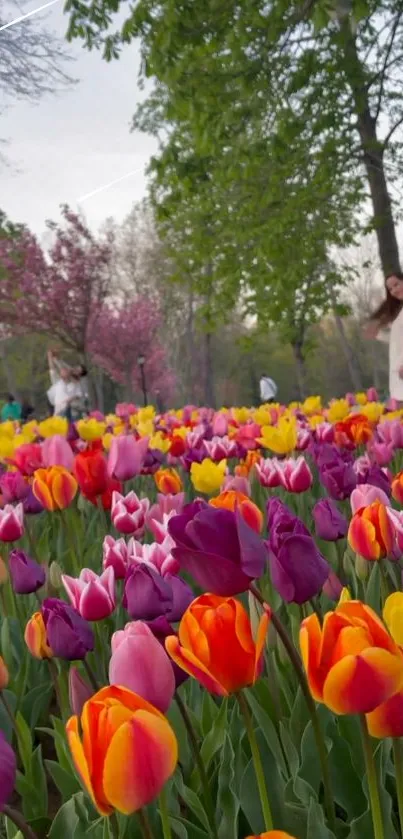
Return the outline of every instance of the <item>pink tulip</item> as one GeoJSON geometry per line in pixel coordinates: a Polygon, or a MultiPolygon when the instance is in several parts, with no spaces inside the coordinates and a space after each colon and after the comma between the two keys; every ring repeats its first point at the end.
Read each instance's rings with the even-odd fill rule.
{"type": "Polygon", "coordinates": [[[223,483],[221,487],[221,492],[228,490],[232,490],[240,492],[245,495],[249,497],[251,496],[251,487],[250,482],[247,477],[227,475],[225,478],[223,483]]]}
{"type": "Polygon", "coordinates": [[[134,621],[126,625],[125,629],[114,633],[111,640],[112,652],[109,667],[109,678],[110,684],[120,685],[129,689],[138,694],[164,713],[169,709],[175,690],[175,680],[173,668],[166,652],[146,624],[140,621],[134,621]]]}
{"type": "Polygon", "coordinates": [[[252,450],[258,448],[257,438],[261,436],[261,427],[256,423],[251,422],[241,426],[238,430],[235,438],[238,443],[248,450],[252,450]]]}
{"type": "Polygon", "coordinates": [[[105,416],[102,412],[98,410],[95,410],[90,412],[89,416],[91,416],[89,417],[98,420],[96,421],[102,422],[105,420],[105,416]]]}
{"type": "Polygon", "coordinates": [[[350,501],[353,514],[364,507],[368,506],[374,502],[379,501],[387,507],[390,507],[390,501],[387,495],[381,488],[368,484],[359,484],[351,493],[350,501]]]}
{"type": "Polygon", "coordinates": [[[214,437],[211,441],[204,440],[204,445],[208,456],[215,462],[219,462],[224,459],[237,457],[238,448],[237,443],[228,437],[214,437]]]}
{"type": "Polygon", "coordinates": [[[324,422],[316,426],[314,433],[317,441],[325,443],[333,443],[335,435],[334,426],[330,423],[324,422]]]}
{"type": "Polygon", "coordinates": [[[112,495],[111,516],[113,525],[120,533],[132,535],[138,538],[142,537],[144,533],[146,515],[149,509],[150,503],[149,499],[139,499],[134,491],[129,492],[125,497],[115,490],[112,495]]]}
{"type": "Polygon", "coordinates": [[[129,564],[128,549],[125,541],[123,538],[115,539],[112,536],[108,535],[104,537],[103,548],[103,568],[113,567],[115,579],[124,579],[129,564]]]}
{"type": "Polygon", "coordinates": [[[156,542],[149,544],[142,544],[134,539],[130,539],[127,547],[128,551],[129,564],[138,564],[145,563],[152,566],[162,576],[169,574],[177,574],[179,570],[180,566],[179,562],[172,556],[171,551],[175,544],[171,537],[167,535],[164,541],[160,545],[156,542]]]}
{"type": "Polygon", "coordinates": [[[69,696],[71,712],[75,715],[80,716],[85,702],[92,697],[95,691],[87,683],[82,677],[76,667],[72,666],[69,671],[69,696]]]}
{"type": "Polygon", "coordinates": [[[152,534],[157,543],[161,544],[165,540],[168,535],[168,526],[170,519],[176,515],[176,511],[172,511],[168,514],[164,513],[162,517],[162,521],[155,519],[147,519],[147,525],[148,529],[152,534]]]}
{"type": "Polygon", "coordinates": [[[113,438],[109,452],[108,465],[108,473],[110,477],[122,482],[129,480],[140,474],[142,468],[147,454],[149,439],[145,437],[135,441],[134,435],[121,435],[113,438]]]}
{"type": "Polygon", "coordinates": [[[385,404],[385,407],[386,411],[391,412],[395,412],[395,411],[399,410],[399,401],[394,398],[390,398],[385,404]]]}
{"type": "Polygon", "coordinates": [[[71,447],[65,438],[61,435],[56,434],[44,440],[42,444],[42,453],[43,465],[46,467],[57,466],[61,466],[71,472],[73,467],[74,457],[71,447]]]}
{"type": "Polygon", "coordinates": [[[222,413],[216,413],[213,419],[212,426],[213,436],[224,437],[228,432],[228,418],[226,414],[222,413]]]}
{"type": "MultiPolygon", "coordinates": [[[[356,403],[356,398],[354,393],[348,392],[345,397],[346,400],[350,407],[353,407],[356,403]]],[[[332,400],[331,404],[335,400],[332,400]]]]}
{"type": "Polygon", "coordinates": [[[132,415],[137,413],[137,407],[132,403],[117,403],[115,410],[116,415],[120,418],[125,419],[132,415]]]}
{"type": "Polygon", "coordinates": [[[310,430],[306,428],[299,428],[298,432],[297,443],[296,447],[298,451],[305,451],[308,447],[311,441],[312,437],[310,430]]]}
{"type": "Polygon", "coordinates": [[[74,578],[62,574],[62,582],[72,605],[84,620],[93,621],[101,620],[111,615],[116,606],[115,579],[113,567],[109,567],[99,576],[90,569],[82,569],[79,578],[74,578]]]}
{"type": "Polygon", "coordinates": [[[380,422],[377,428],[377,432],[380,439],[384,442],[391,445],[395,448],[403,448],[403,422],[399,419],[392,420],[387,420],[380,422]]]}
{"type": "Polygon", "coordinates": [[[306,491],[312,486],[313,478],[311,471],[305,459],[301,456],[296,459],[290,458],[279,463],[282,477],[282,484],[287,491],[295,493],[301,493],[306,491]]]}
{"type": "Polygon", "coordinates": [[[24,516],[23,505],[24,504],[20,503],[14,507],[10,505],[6,505],[3,509],[0,509],[0,541],[5,542],[14,542],[21,538],[24,532],[24,525],[23,520],[24,516]]]}
{"type": "Polygon", "coordinates": [[[378,402],[379,400],[379,396],[377,391],[375,387],[370,387],[367,391],[367,398],[368,402],[378,402]]]}
{"type": "Polygon", "coordinates": [[[394,456],[394,448],[392,444],[383,442],[371,441],[368,445],[368,450],[375,461],[380,467],[386,466],[390,463],[394,456]]]}
{"type": "Polygon", "coordinates": [[[281,465],[277,458],[268,458],[260,460],[260,463],[256,463],[254,468],[260,484],[264,487],[271,488],[275,488],[282,485],[281,465]]]}
{"type": "Polygon", "coordinates": [[[393,526],[395,532],[396,540],[396,548],[393,556],[388,558],[400,559],[401,555],[403,551],[403,511],[398,511],[389,506],[386,508],[389,519],[393,526]]]}

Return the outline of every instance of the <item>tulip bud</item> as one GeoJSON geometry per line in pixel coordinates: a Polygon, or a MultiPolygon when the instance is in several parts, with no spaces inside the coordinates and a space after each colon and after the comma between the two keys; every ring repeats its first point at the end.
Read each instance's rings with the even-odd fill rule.
{"type": "Polygon", "coordinates": [[[4,690],[7,686],[9,681],[9,675],[7,667],[2,657],[0,655],[0,691],[4,690]]]}
{"type": "Polygon", "coordinates": [[[357,575],[358,579],[359,579],[363,582],[368,578],[369,570],[369,565],[368,561],[361,556],[357,555],[355,559],[355,571],[357,575]]]}
{"type": "Polygon", "coordinates": [[[2,558],[1,556],[0,559],[0,585],[4,585],[7,582],[8,578],[8,570],[6,564],[2,558]]]}
{"type": "Polygon", "coordinates": [[[69,696],[70,706],[73,714],[80,716],[85,702],[94,694],[94,690],[90,687],[82,677],[76,667],[72,666],[69,672],[69,696]]]}
{"type": "Polygon", "coordinates": [[[56,561],[53,561],[49,568],[49,580],[52,587],[57,590],[62,587],[62,571],[59,565],[56,561]]]}

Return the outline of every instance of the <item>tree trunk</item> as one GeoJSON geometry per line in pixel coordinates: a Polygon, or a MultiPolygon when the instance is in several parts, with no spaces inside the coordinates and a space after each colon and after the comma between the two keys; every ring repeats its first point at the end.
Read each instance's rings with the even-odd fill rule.
{"type": "Polygon", "coordinates": [[[204,389],[205,393],[205,405],[214,409],[216,404],[215,399],[214,367],[213,364],[213,335],[211,332],[207,332],[205,336],[205,385],[204,389]]]}
{"type": "Polygon", "coordinates": [[[188,355],[188,362],[186,374],[186,396],[185,401],[195,402],[195,381],[197,364],[196,363],[196,352],[194,326],[194,298],[193,289],[190,285],[189,291],[188,304],[188,312],[186,330],[186,340],[188,355]]]}
{"type": "Polygon", "coordinates": [[[305,359],[303,353],[303,347],[301,342],[294,342],[292,345],[296,366],[296,380],[299,400],[302,401],[305,399],[306,389],[306,372],[305,359]]]}
{"type": "Polygon", "coordinates": [[[346,361],[352,385],[355,391],[362,391],[363,387],[362,375],[358,359],[351,346],[347,337],[343,321],[339,314],[335,311],[333,311],[336,327],[338,331],[341,345],[346,361]]]}
{"type": "Polygon", "coordinates": [[[349,20],[344,20],[341,26],[345,39],[345,71],[352,93],[358,132],[360,137],[364,163],[371,195],[374,217],[374,225],[378,243],[379,254],[384,276],[401,272],[395,222],[393,218],[391,202],[386,179],[384,163],[384,148],[377,135],[377,119],[371,115],[367,84],[368,79],[366,71],[360,60],[357,49],[355,37],[352,32],[349,20]]]}
{"type": "Polygon", "coordinates": [[[7,354],[6,345],[4,341],[0,341],[0,354],[8,391],[17,397],[17,394],[15,390],[13,374],[8,362],[7,358],[7,354]]]}

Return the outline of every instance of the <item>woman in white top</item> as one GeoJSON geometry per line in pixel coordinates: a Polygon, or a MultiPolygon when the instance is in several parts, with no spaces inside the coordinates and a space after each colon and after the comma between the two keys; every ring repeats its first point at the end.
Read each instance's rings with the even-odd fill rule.
{"type": "Polygon", "coordinates": [[[58,415],[70,419],[70,405],[76,388],[76,384],[72,378],[72,371],[67,365],[59,361],[52,351],[48,351],[48,356],[49,370],[51,382],[51,387],[47,392],[48,399],[54,410],[54,415],[58,415]]]}
{"type": "Polygon", "coordinates": [[[392,274],[386,278],[385,284],[386,288],[386,298],[373,315],[366,329],[367,337],[389,341],[389,385],[390,397],[403,404],[403,274],[392,274]]]}

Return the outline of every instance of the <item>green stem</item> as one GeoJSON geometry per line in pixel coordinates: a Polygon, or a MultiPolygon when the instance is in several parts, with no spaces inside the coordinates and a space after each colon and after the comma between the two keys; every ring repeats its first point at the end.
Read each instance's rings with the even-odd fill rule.
{"type": "Polygon", "coordinates": [[[90,682],[96,693],[100,689],[95,676],[86,658],[84,658],[83,661],[83,665],[87,673],[90,682]]]}
{"type": "Polygon", "coordinates": [[[142,832],[143,839],[154,839],[153,835],[147,814],[144,809],[137,810],[138,819],[140,823],[142,832]]]}
{"type": "Polygon", "coordinates": [[[33,832],[33,831],[25,821],[22,815],[17,811],[13,808],[9,807],[8,805],[4,805],[2,811],[5,816],[12,821],[17,828],[25,839],[38,839],[37,834],[33,832]]]}
{"type": "Polygon", "coordinates": [[[256,586],[251,583],[250,590],[265,609],[269,611],[272,623],[281,641],[294,668],[310,714],[322,775],[324,791],[325,807],[330,829],[336,833],[336,819],[334,801],[326,746],[319,720],[315,703],[311,695],[299,655],[286,630],[275,613],[265,601],[256,586]]]}
{"type": "Polygon", "coordinates": [[[116,815],[114,812],[111,816],[106,819],[108,835],[112,839],[119,839],[119,827],[116,815]]]}
{"type": "Polygon", "coordinates": [[[385,565],[383,560],[379,560],[380,576],[380,583],[382,602],[382,608],[387,598],[389,593],[388,579],[387,581],[386,570],[385,565]]]}
{"type": "Polygon", "coordinates": [[[384,839],[383,821],[379,793],[378,781],[371,741],[369,734],[365,714],[360,715],[361,726],[362,744],[366,768],[367,779],[370,801],[374,834],[374,839],[384,839]]]}
{"type": "Polygon", "coordinates": [[[196,735],[190,718],[186,706],[178,692],[175,692],[175,699],[182,717],[188,736],[194,759],[199,772],[203,793],[204,806],[208,815],[211,832],[214,839],[218,839],[218,835],[215,817],[214,807],[209,783],[205,767],[200,752],[196,735]]]}
{"type": "Polygon", "coordinates": [[[393,738],[392,742],[393,746],[394,764],[395,770],[396,788],[401,834],[403,837],[403,743],[401,738],[393,738]]]}
{"type": "Polygon", "coordinates": [[[249,739],[256,778],[262,809],[265,827],[265,831],[273,830],[273,823],[270,805],[268,797],[263,767],[248,702],[243,694],[239,692],[236,696],[244,719],[246,731],[249,739]]]}
{"type": "Polygon", "coordinates": [[[161,791],[159,798],[161,824],[162,826],[162,832],[164,839],[172,839],[172,835],[171,830],[168,810],[167,801],[166,791],[165,786],[161,791]]]}

